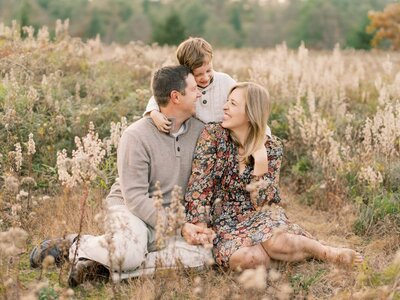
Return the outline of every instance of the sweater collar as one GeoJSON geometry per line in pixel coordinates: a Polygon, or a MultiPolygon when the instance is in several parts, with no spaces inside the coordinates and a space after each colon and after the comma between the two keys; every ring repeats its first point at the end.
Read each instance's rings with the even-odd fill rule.
{"type": "MultiPolygon", "coordinates": [[[[190,117],[190,118],[183,122],[180,128],[177,132],[177,134],[173,135],[169,133],[164,133],[167,134],[168,136],[175,137],[173,138],[178,137],[184,134],[188,131],[190,127],[191,121],[193,118],[194,117],[190,117]]],[[[149,121],[156,129],[158,131],[157,127],[154,122],[151,118],[150,116],[146,116],[145,118],[149,120],[149,121]]],[[[162,133],[164,134],[163,131],[162,133]]]]}

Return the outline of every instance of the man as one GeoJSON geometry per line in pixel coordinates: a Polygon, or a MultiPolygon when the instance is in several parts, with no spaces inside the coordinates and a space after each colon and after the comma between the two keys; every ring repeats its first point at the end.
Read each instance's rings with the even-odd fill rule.
{"type": "MultiPolygon", "coordinates": [[[[171,193],[175,185],[181,186],[184,193],[190,174],[193,154],[197,139],[204,126],[202,122],[192,117],[195,113],[196,101],[200,94],[195,80],[189,69],[183,66],[162,67],[154,74],[152,84],[153,93],[162,113],[173,121],[174,125],[170,133],[159,132],[150,117],[143,118],[129,126],[123,133],[118,147],[117,158],[118,177],[106,199],[107,215],[105,221],[107,225],[106,234],[101,236],[84,235],[78,241],[75,237],[71,237],[72,244],[69,248],[69,259],[72,263],[77,262],[70,273],[69,284],[74,286],[92,277],[89,272],[102,273],[107,270],[114,272],[127,272],[137,269],[145,261],[147,253],[155,250],[155,231],[157,220],[166,220],[165,211],[157,212],[153,202],[152,195],[157,189],[155,183],[159,182],[164,201],[163,205],[168,206],[171,199],[171,193]]],[[[63,255],[57,243],[46,241],[33,250],[31,256],[31,266],[36,267],[40,266],[45,256],[50,255],[55,257],[56,261],[60,261],[63,255]]],[[[212,230],[192,225],[185,224],[182,235],[193,244],[212,240],[213,236],[212,230]]],[[[185,249],[197,248],[186,244],[185,249]]]]}

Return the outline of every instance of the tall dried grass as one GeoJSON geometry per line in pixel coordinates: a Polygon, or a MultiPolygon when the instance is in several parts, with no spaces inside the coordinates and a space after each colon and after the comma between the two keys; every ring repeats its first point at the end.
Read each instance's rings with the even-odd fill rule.
{"type": "MultiPolygon", "coordinates": [[[[272,271],[259,270],[241,276],[210,269],[198,274],[185,271],[158,273],[152,278],[138,278],[118,287],[85,285],[75,291],[75,296],[99,295],[103,297],[179,298],[192,299],[211,297],[218,299],[234,298],[285,299],[296,297],[331,298],[372,297],[375,293],[398,298],[399,278],[394,255],[400,244],[399,158],[400,144],[400,54],[384,52],[358,52],[337,47],[331,52],[315,52],[302,47],[292,51],[283,44],[273,49],[216,50],[214,65],[216,70],[227,72],[237,79],[255,81],[267,87],[275,103],[271,123],[272,131],[285,140],[286,155],[282,182],[298,191],[306,202],[324,210],[319,220],[313,220],[313,212],[295,207],[294,216],[304,213],[313,229],[322,221],[344,227],[345,237],[340,229],[317,227],[324,238],[337,237],[342,243],[344,238],[362,248],[370,257],[371,270],[366,267],[358,273],[339,270],[315,261],[295,265],[277,264],[272,271]],[[245,278],[257,276],[267,285],[247,285],[245,278]],[[365,236],[356,237],[354,232],[365,236]]],[[[75,297],[67,288],[65,275],[59,273],[61,288],[52,277],[52,267],[48,266],[50,282],[39,285],[31,278],[39,278],[38,274],[28,269],[26,255],[21,256],[22,236],[31,247],[44,238],[62,236],[71,232],[101,234],[102,228],[93,220],[101,210],[102,200],[116,176],[115,157],[120,135],[126,126],[140,116],[150,96],[149,83],[152,72],[163,65],[175,63],[174,48],[133,42],[127,45],[103,45],[99,38],[84,42],[68,35],[68,21],[56,23],[54,37],[45,26],[36,32],[32,27],[22,27],[25,37],[21,39],[21,28],[15,21],[10,27],[0,23],[0,168],[2,175],[0,201],[0,235],[7,242],[14,240],[18,247],[1,241],[0,262],[0,293],[12,299],[23,295],[58,295],[65,298],[75,297]],[[88,192],[81,207],[79,201],[85,188],[88,192]],[[29,282],[40,286],[29,293],[29,282]]],[[[169,217],[175,225],[182,223],[180,218],[169,217]]],[[[293,204],[286,203],[289,213],[293,204]]],[[[177,205],[169,211],[180,211],[177,205]]]]}

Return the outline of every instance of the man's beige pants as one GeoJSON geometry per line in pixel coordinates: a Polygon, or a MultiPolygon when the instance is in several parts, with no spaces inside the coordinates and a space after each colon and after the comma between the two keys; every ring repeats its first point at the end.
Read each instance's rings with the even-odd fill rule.
{"type": "Polygon", "coordinates": [[[201,267],[214,263],[211,250],[200,246],[195,246],[187,244],[181,236],[170,237],[166,242],[166,247],[159,251],[155,251],[155,230],[147,225],[140,219],[131,213],[125,205],[114,205],[109,208],[105,220],[106,234],[99,236],[83,235],[80,239],[77,253],[76,250],[77,242],[71,246],[69,253],[70,262],[76,261],[80,258],[83,258],[99,262],[113,271],[112,277],[114,281],[127,278],[153,273],[156,268],[175,268],[179,266],[190,267],[201,267]]]}

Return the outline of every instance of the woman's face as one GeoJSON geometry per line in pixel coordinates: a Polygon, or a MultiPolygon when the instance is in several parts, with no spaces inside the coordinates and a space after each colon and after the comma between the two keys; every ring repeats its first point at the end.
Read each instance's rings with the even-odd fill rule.
{"type": "Polygon", "coordinates": [[[245,111],[245,101],[244,90],[241,88],[236,88],[228,97],[228,101],[225,103],[223,108],[224,112],[223,122],[221,123],[222,127],[232,130],[246,128],[248,128],[249,124],[248,118],[245,111]]]}

